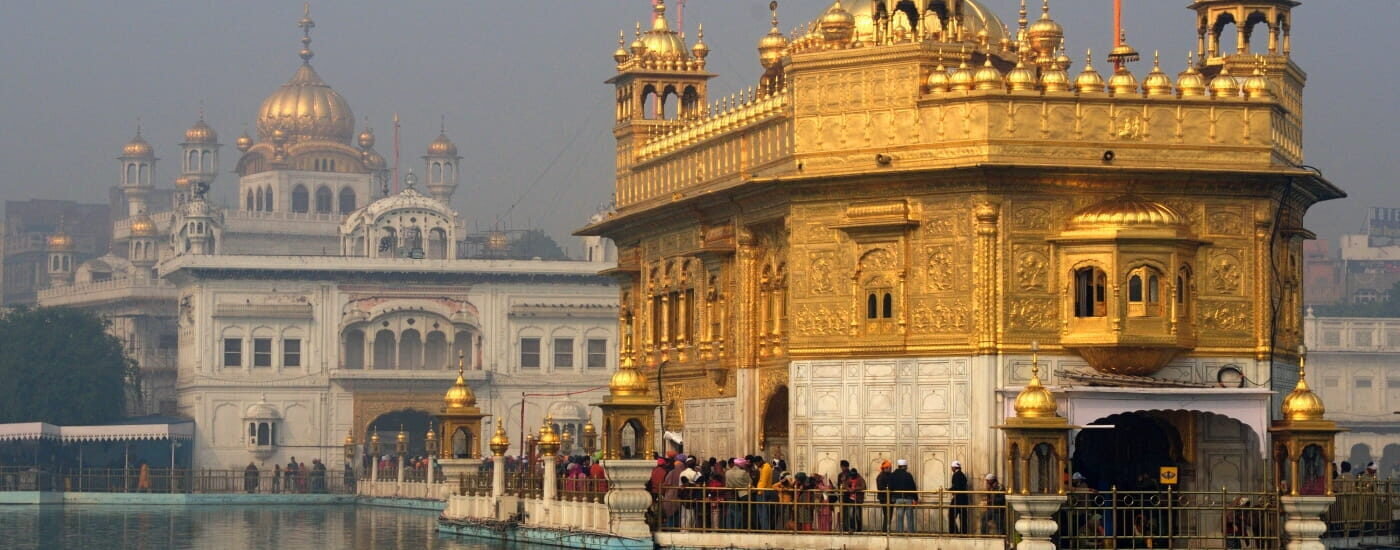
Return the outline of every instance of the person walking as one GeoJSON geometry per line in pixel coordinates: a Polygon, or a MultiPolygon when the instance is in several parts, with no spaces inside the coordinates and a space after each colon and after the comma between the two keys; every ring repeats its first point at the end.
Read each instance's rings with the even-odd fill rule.
{"type": "Polygon", "coordinates": [[[890,527],[891,515],[889,487],[889,478],[892,466],[890,460],[883,460],[880,465],[880,471],[875,479],[877,494],[877,500],[879,504],[881,523],[880,530],[883,532],[888,532],[890,527]]]}
{"type": "Polygon", "coordinates": [[[274,463],[274,471],[271,480],[271,491],[275,494],[280,492],[283,472],[280,463],[274,463]]]}
{"type": "Polygon", "coordinates": [[[918,503],[917,496],[917,484],[908,470],[908,462],[904,459],[897,459],[896,464],[896,470],[890,474],[888,484],[895,509],[895,524],[893,530],[897,532],[910,533],[915,532],[914,517],[914,506],[918,503]]]}
{"type": "Polygon", "coordinates": [[[245,491],[248,493],[256,493],[259,485],[259,471],[256,465],[252,461],[245,469],[244,479],[245,491]]]}
{"type": "Polygon", "coordinates": [[[951,463],[952,475],[949,489],[953,493],[951,505],[948,512],[948,522],[949,532],[955,534],[966,534],[968,530],[966,514],[966,508],[970,503],[970,495],[966,493],[971,489],[966,475],[962,472],[961,463],[955,460],[951,463]]]}
{"type": "Polygon", "coordinates": [[[990,473],[985,476],[986,489],[988,493],[984,499],[985,510],[982,516],[982,534],[991,534],[1000,535],[1005,533],[1005,507],[1006,503],[1004,491],[995,474],[990,473]]]}
{"type": "Polygon", "coordinates": [[[841,487],[843,508],[841,514],[844,532],[857,533],[863,530],[863,520],[862,516],[865,493],[868,487],[865,480],[856,468],[850,468],[846,474],[844,485],[841,487]]]}

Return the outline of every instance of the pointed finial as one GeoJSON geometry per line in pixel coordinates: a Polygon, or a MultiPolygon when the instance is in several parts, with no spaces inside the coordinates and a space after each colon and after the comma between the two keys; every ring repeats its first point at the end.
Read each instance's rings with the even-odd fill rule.
{"type": "Polygon", "coordinates": [[[697,40],[702,41],[704,37],[703,26],[703,22],[697,26],[697,40]]]}
{"type": "Polygon", "coordinates": [[[620,29],[619,34],[618,42],[619,48],[625,47],[625,36],[624,31],[620,29]]]}
{"type": "Polygon", "coordinates": [[[769,7],[771,14],[771,24],[775,30],[778,26],[778,16],[777,14],[778,4],[777,0],[771,0],[769,3],[769,7]]]}
{"type": "Polygon", "coordinates": [[[445,135],[445,114],[441,115],[440,116],[440,134],[445,135]]]}
{"type": "Polygon", "coordinates": [[[1153,60],[1154,64],[1154,68],[1160,68],[1160,55],[1158,50],[1154,50],[1154,56],[1153,60]]]}
{"type": "Polygon", "coordinates": [[[1298,349],[1299,357],[1299,379],[1301,383],[1305,378],[1306,359],[1307,351],[1306,346],[1300,344],[1298,349]]]}
{"type": "Polygon", "coordinates": [[[314,54],[310,48],[311,39],[309,35],[310,30],[316,26],[309,14],[309,2],[304,3],[303,17],[299,20],[298,25],[303,31],[302,48],[299,55],[307,64],[314,54]]]}
{"type": "Polygon", "coordinates": [[[463,375],[464,371],[464,351],[459,349],[458,359],[458,363],[459,377],[463,375]]]}
{"type": "Polygon", "coordinates": [[[1021,0],[1019,9],[1018,28],[1021,30],[1025,30],[1028,24],[1028,17],[1027,4],[1026,0],[1021,0]]]}
{"type": "Polygon", "coordinates": [[[1042,11],[1042,18],[1049,18],[1050,4],[1049,0],[1043,0],[1042,11]]]}
{"type": "Polygon", "coordinates": [[[140,138],[142,135],[142,124],[141,119],[138,115],[136,118],[136,138],[140,138]]]}
{"type": "Polygon", "coordinates": [[[1037,340],[1033,340],[1031,344],[1032,360],[1032,378],[1037,381],[1038,386],[1038,372],[1039,374],[1038,357],[1039,346],[1037,340]]]}

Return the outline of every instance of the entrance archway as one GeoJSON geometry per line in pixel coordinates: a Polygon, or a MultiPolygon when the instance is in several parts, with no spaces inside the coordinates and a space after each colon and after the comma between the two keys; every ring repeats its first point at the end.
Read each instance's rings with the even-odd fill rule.
{"type": "Polygon", "coordinates": [[[1097,419],[1086,424],[1112,427],[1083,429],[1073,440],[1072,472],[1082,473],[1092,487],[1103,491],[1115,487],[1123,491],[1160,489],[1157,483],[1162,465],[1179,467],[1179,491],[1217,491],[1223,488],[1233,491],[1258,491],[1271,486],[1261,447],[1263,440],[1253,427],[1231,416],[1192,410],[1144,410],[1114,414],[1097,419]]]}
{"type": "Polygon", "coordinates": [[[761,444],[764,456],[773,457],[782,456],[788,447],[789,437],[789,392],[787,386],[779,386],[769,398],[763,414],[763,436],[761,444]]]}
{"type": "Polygon", "coordinates": [[[1144,477],[1155,480],[1160,466],[1173,466],[1183,462],[1181,437],[1176,428],[1164,420],[1145,413],[1128,413],[1109,416],[1093,423],[1093,425],[1111,425],[1109,429],[1084,429],[1075,437],[1075,449],[1072,461],[1074,471],[1083,475],[1091,486],[1102,491],[1114,487],[1123,490],[1146,490],[1144,477]]]}
{"type": "Polygon", "coordinates": [[[378,433],[380,442],[380,455],[394,456],[397,436],[401,428],[406,434],[408,442],[408,457],[426,456],[427,452],[424,444],[425,436],[430,427],[433,418],[429,413],[414,409],[404,409],[379,415],[370,424],[370,428],[365,432],[363,441],[368,442],[373,434],[378,433]]]}

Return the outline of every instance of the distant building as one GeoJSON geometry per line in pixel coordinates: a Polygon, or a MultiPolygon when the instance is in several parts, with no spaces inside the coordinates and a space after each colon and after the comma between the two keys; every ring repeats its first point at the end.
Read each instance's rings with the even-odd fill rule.
{"type": "Polygon", "coordinates": [[[1327,416],[1349,431],[1338,435],[1336,443],[1337,459],[1350,461],[1358,471],[1368,462],[1376,461],[1383,476],[1400,475],[1400,418],[1394,411],[1400,411],[1400,318],[1317,317],[1310,310],[1304,320],[1305,340],[1309,350],[1309,379],[1329,407],[1327,416]]]}
{"type": "Polygon", "coordinates": [[[48,258],[45,239],[61,230],[71,237],[76,261],[82,261],[99,256],[107,251],[111,237],[110,208],[107,204],[82,204],[75,201],[37,199],[25,201],[5,201],[3,237],[0,241],[0,254],[3,258],[0,279],[3,283],[3,299],[0,304],[11,306],[35,303],[38,290],[49,286],[49,272],[45,265],[48,258]]]}

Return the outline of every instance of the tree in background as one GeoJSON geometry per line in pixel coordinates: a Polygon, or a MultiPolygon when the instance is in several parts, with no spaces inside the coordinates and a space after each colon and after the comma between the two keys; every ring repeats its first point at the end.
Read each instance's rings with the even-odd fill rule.
{"type": "Polygon", "coordinates": [[[568,259],[566,254],[548,234],[538,229],[532,229],[524,232],[511,245],[511,257],[518,259],[532,259],[537,257],[543,260],[563,260],[568,259]]]}
{"type": "Polygon", "coordinates": [[[130,389],[136,387],[137,365],[124,355],[121,340],[106,332],[108,322],[90,313],[69,307],[17,308],[0,316],[0,423],[41,421],[61,425],[101,424],[122,418],[130,389]]]}

